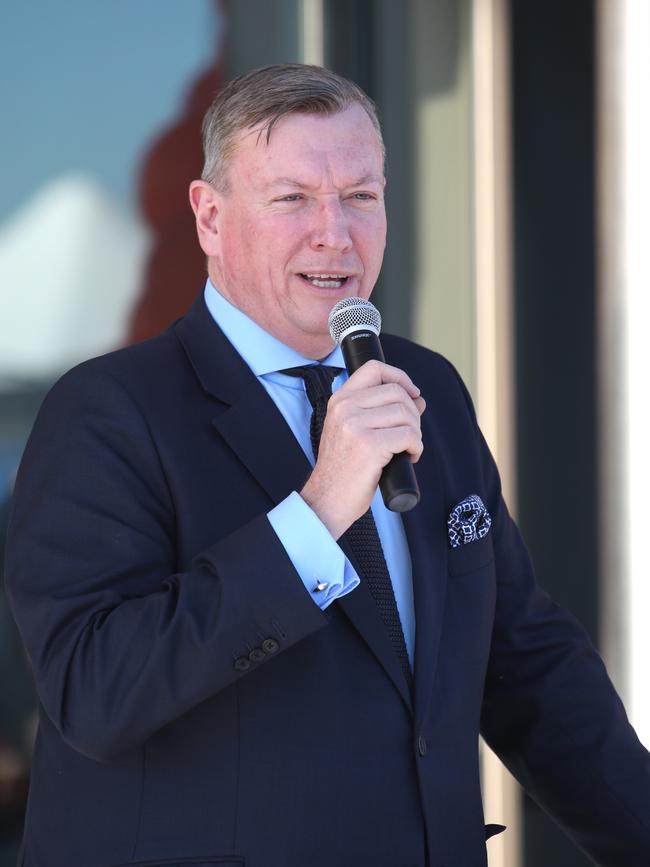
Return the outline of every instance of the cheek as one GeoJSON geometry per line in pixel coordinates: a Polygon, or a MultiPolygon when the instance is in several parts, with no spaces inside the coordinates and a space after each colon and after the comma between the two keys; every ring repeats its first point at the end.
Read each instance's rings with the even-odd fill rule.
{"type": "Polygon", "coordinates": [[[252,226],[248,221],[243,221],[224,227],[221,240],[221,251],[223,263],[226,270],[232,273],[237,272],[241,273],[249,270],[252,264],[252,259],[256,246],[252,240],[252,226]]]}
{"type": "Polygon", "coordinates": [[[378,219],[372,226],[365,226],[361,242],[362,255],[365,261],[366,267],[378,270],[383,259],[386,241],[386,224],[385,220],[378,219]]]}
{"type": "Polygon", "coordinates": [[[376,229],[375,236],[377,247],[379,251],[379,255],[383,256],[386,243],[387,233],[387,221],[385,212],[384,211],[378,219],[376,229]]]}
{"type": "Polygon", "coordinates": [[[242,220],[239,233],[239,245],[244,254],[257,259],[277,260],[281,257],[282,253],[289,245],[294,234],[291,227],[285,224],[278,225],[275,220],[251,219],[242,220]]]}

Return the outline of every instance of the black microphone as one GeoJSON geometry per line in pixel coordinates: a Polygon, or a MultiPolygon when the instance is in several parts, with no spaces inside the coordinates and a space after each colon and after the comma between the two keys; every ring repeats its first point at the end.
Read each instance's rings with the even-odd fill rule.
{"type": "MultiPolygon", "coordinates": [[[[365,299],[354,297],[342,299],[334,305],[329,315],[328,324],[331,337],[336,343],[340,344],[348,372],[352,374],[369,360],[385,361],[379,337],[381,329],[381,315],[375,306],[365,299]]],[[[401,512],[409,511],[419,502],[420,493],[413,466],[408,453],[403,452],[393,456],[382,472],[379,485],[385,505],[392,511],[401,512]]]]}

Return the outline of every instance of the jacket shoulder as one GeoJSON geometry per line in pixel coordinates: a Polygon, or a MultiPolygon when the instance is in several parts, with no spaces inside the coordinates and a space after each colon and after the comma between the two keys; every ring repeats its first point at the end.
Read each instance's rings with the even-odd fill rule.
{"type": "Polygon", "coordinates": [[[136,403],[147,403],[147,397],[157,393],[162,389],[169,389],[173,380],[187,367],[185,355],[172,327],[158,336],[84,361],[64,373],[54,385],[46,397],[46,403],[75,395],[80,396],[98,390],[98,398],[108,392],[120,391],[128,393],[136,403]]]}
{"type": "Polygon", "coordinates": [[[389,334],[382,334],[381,338],[387,362],[403,369],[413,378],[417,386],[427,395],[434,396],[438,400],[444,398],[445,402],[458,403],[459,399],[475,424],[475,411],[468,390],[459,373],[451,362],[443,355],[405,338],[389,334]]]}
{"type": "Polygon", "coordinates": [[[433,375],[445,378],[451,375],[459,376],[450,361],[440,353],[425,347],[407,338],[391,334],[382,333],[381,341],[388,363],[396,363],[403,361],[412,367],[416,366],[419,369],[430,371],[433,375]]]}

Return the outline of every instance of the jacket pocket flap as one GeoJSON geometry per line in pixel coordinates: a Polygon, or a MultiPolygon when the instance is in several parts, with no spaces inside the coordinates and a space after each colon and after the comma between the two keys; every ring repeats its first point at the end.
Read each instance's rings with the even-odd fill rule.
{"type": "Polygon", "coordinates": [[[461,575],[475,571],[491,562],[494,558],[491,535],[488,533],[485,537],[448,550],[448,570],[450,575],[455,576],[461,575]]]}

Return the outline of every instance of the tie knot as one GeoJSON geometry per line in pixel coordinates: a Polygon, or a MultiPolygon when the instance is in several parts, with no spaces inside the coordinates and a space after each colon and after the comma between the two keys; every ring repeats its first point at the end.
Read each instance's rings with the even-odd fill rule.
{"type": "Polygon", "coordinates": [[[297,367],[278,371],[284,374],[303,379],[307,396],[313,409],[320,402],[328,400],[331,395],[333,379],[342,372],[342,368],[316,364],[297,367]]]}

